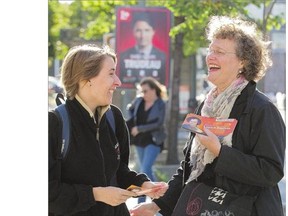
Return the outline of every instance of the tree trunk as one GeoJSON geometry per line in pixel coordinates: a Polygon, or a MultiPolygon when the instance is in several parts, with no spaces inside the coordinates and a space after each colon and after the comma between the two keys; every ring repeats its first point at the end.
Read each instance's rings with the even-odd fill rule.
{"type": "MultiPolygon", "coordinates": [[[[171,85],[170,85],[169,108],[168,110],[170,113],[167,126],[168,132],[168,152],[166,164],[179,164],[177,145],[178,147],[178,133],[179,111],[179,92],[180,78],[183,55],[182,49],[183,45],[183,33],[181,33],[176,36],[175,41],[173,56],[174,62],[174,69],[172,75],[172,81],[170,81],[171,85]]],[[[175,26],[183,22],[184,22],[184,17],[175,17],[175,26]]]]}

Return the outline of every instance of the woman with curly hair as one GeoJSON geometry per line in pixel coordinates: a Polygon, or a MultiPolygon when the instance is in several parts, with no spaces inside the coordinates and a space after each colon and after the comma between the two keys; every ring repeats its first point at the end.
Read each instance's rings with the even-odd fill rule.
{"type": "Polygon", "coordinates": [[[272,65],[269,53],[270,42],[266,41],[257,29],[256,24],[239,18],[232,18],[224,16],[213,16],[206,29],[207,38],[210,42],[206,58],[208,73],[208,79],[214,86],[200,105],[197,112],[198,115],[217,118],[236,118],[238,122],[234,131],[225,137],[218,137],[209,130],[204,128],[205,135],[192,133],[184,148],[185,158],[178,169],[169,182],[169,188],[162,198],[156,199],[151,203],[139,205],[130,211],[133,216],[142,215],[150,216],[159,211],[165,216],[173,214],[178,216],[187,215],[244,215],[236,212],[220,212],[215,209],[212,211],[200,210],[203,205],[210,205],[207,200],[201,199],[196,213],[196,207],[193,213],[189,212],[189,205],[181,203],[186,187],[200,182],[205,185],[219,188],[239,196],[251,197],[251,205],[244,206],[245,215],[262,216],[283,215],[283,209],[279,189],[277,184],[284,175],[285,141],[285,125],[278,110],[268,97],[255,88],[257,83],[264,75],[267,68],[272,65]],[[176,209],[181,205],[184,213],[177,214],[176,209]]]}

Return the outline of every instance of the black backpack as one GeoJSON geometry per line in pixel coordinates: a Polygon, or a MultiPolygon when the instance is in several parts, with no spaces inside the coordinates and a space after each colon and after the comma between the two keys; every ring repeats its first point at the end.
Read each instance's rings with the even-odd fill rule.
{"type": "MultiPolygon", "coordinates": [[[[57,106],[55,109],[55,113],[62,124],[62,139],[61,154],[61,158],[63,158],[66,156],[69,145],[70,139],[70,119],[65,103],[64,96],[61,94],[57,94],[56,98],[56,102],[57,106]]],[[[114,115],[111,109],[110,109],[106,112],[106,116],[109,124],[113,130],[115,135],[115,133],[116,129],[114,115]]]]}

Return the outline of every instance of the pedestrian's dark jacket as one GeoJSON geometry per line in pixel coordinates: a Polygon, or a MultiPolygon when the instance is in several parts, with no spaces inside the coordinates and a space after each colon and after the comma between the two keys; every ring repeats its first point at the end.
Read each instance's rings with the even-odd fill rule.
{"type": "MultiPolygon", "coordinates": [[[[286,128],[280,113],[272,102],[263,94],[256,89],[256,83],[251,81],[243,90],[236,100],[234,105],[230,114],[230,118],[236,118],[238,122],[232,137],[232,148],[227,146],[222,146],[218,157],[214,160],[212,164],[207,165],[203,173],[199,176],[197,180],[212,186],[217,186],[236,194],[243,195],[257,196],[253,209],[253,215],[262,216],[283,216],[283,210],[282,203],[277,183],[281,180],[284,174],[285,140],[286,128]]],[[[163,197],[154,201],[161,209],[161,213],[165,216],[171,215],[172,212],[181,193],[183,178],[183,173],[185,173],[184,181],[186,182],[190,174],[190,168],[186,168],[183,172],[185,162],[183,159],[180,166],[169,182],[169,188],[163,197]]],[[[191,149],[186,147],[195,135],[191,133],[191,138],[186,144],[183,151],[186,155],[185,160],[189,164],[190,153],[191,149]]]]}
{"type": "MultiPolygon", "coordinates": [[[[163,143],[166,137],[165,126],[164,128],[165,115],[166,105],[164,101],[160,98],[157,99],[154,103],[148,115],[147,122],[146,124],[138,125],[137,122],[137,115],[139,108],[140,104],[144,101],[143,97],[137,97],[132,103],[130,107],[128,109],[129,116],[127,120],[127,124],[130,130],[133,126],[137,126],[138,131],[141,133],[151,133],[152,139],[153,142],[151,144],[159,145],[163,148],[163,143]]],[[[137,145],[137,142],[133,143],[133,144],[137,145]]]]}
{"type": "Polygon", "coordinates": [[[141,186],[143,182],[149,180],[145,174],[138,174],[128,168],[129,150],[129,137],[127,127],[121,111],[116,107],[111,104],[111,108],[114,114],[116,129],[115,133],[106,120],[104,112],[98,125],[94,122],[94,118],[90,116],[88,111],[74,98],[73,100],[67,100],[66,103],[71,121],[71,135],[69,147],[66,158],[59,159],[61,144],[61,126],[54,112],[49,112],[49,215],[108,216],[129,215],[126,205],[122,204],[116,207],[111,206],[101,202],[95,202],[92,189],[94,187],[118,186],[124,189],[132,184],[141,186]],[[96,138],[99,137],[99,142],[96,138]]]}

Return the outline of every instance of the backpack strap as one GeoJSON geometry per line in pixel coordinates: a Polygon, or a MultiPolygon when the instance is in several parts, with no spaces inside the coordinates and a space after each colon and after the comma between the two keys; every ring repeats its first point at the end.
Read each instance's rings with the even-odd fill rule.
{"type": "Polygon", "coordinates": [[[62,105],[60,104],[65,104],[65,98],[63,94],[62,93],[58,93],[56,96],[55,101],[57,106],[62,105]]]}
{"type": "Polygon", "coordinates": [[[65,104],[60,104],[62,105],[57,106],[55,110],[58,115],[58,116],[62,123],[62,138],[61,155],[62,159],[65,157],[68,149],[70,138],[70,120],[68,112],[66,107],[65,104]]]}
{"type": "Polygon", "coordinates": [[[116,129],[114,115],[111,108],[106,112],[106,117],[108,121],[109,124],[114,132],[115,136],[116,134],[116,129]]]}

